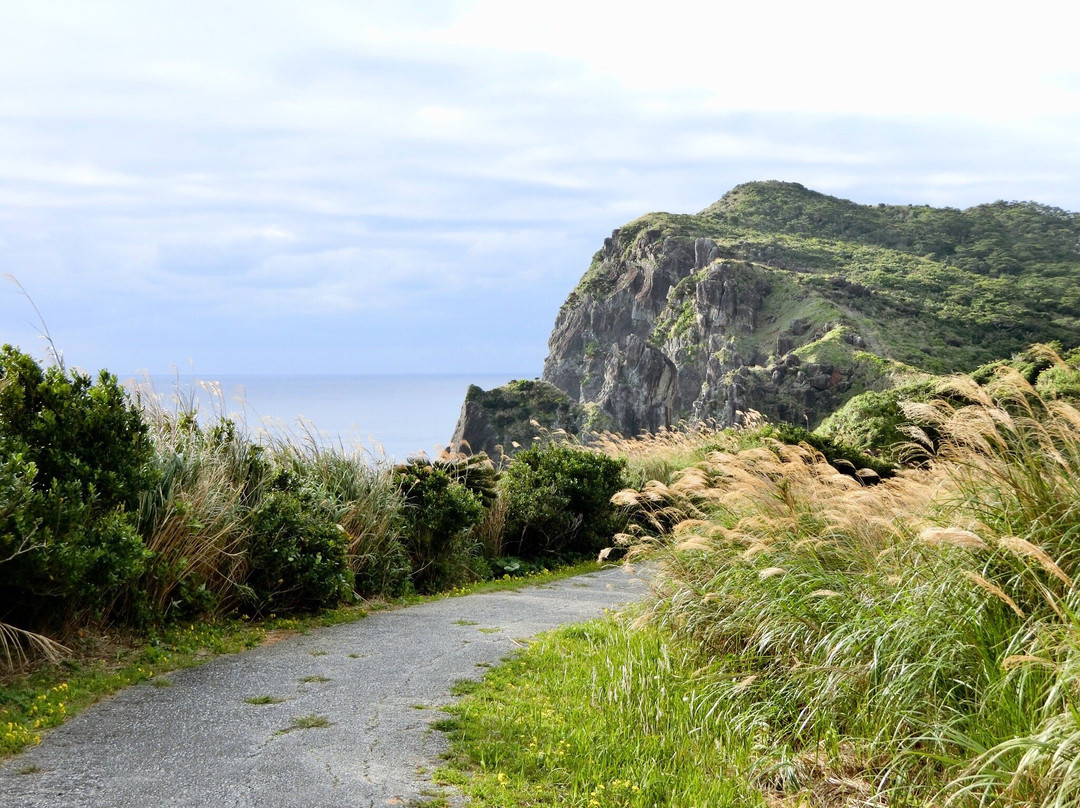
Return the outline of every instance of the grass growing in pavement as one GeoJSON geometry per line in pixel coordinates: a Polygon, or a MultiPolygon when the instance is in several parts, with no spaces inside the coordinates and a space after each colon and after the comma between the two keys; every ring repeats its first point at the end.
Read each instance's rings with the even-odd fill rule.
{"type": "Polygon", "coordinates": [[[294,717],[289,727],[278,732],[279,735],[287,733],[296,730],[316,728],[324,728],[331,725],[329,719],[324,716],[313,714],[310,715],[294,717]]]}
{"type": "Polygon", "coordinates": [[[264,705],[280,703],[285,700],[269,695],[262,695],[260,696],[256,696],[245,698],[246,703],[254,705],[264,705]]]}
{"type": "Polygon", "coordinates": [[[470,693],[448,709],[452,716],[435,724],[450,736],[452,747],[449,765],[437,772],[436,782],[461,787],[477,806],[567,806],[624,808],[652,806],[752,806],[761,802],[760,795],[726,773],[746,763],[747,741],[733,736],[722,723],[714,719],[696,695],[693,659],[674,650],[655,629],[632,630],[612,618],[552,631],[534,642],[521,656],[490,671],[481,685],[462,688],[470,693]]]}

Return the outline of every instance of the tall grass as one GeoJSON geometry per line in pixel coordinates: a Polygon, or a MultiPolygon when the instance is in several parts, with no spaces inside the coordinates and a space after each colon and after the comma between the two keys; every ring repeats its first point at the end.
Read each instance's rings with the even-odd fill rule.
{"type": "Polygon", "coordinates": [[[611,456],[624,458],[627,462],[626,477],[630,486],[639,487],[651,481],[669,484],[679,472],[704,460],[709,452],[721,447],[733,448],[738,444],[734,431],[719,428],[710,421],[691,423],[684,422],[674,427],[662,429],[654,433],[628,438],[616,433],[600,433],[589,442],[590,446],[611,456]]]}
{"type": "Polygon", "coordinates": [[[153,560],[141,585],[152,614],[165,614],[174,606],[195,611],[229,611],[249,595],[245,582],[251,569],[249,553],[255,530],[253,518],[276,487],[303,493],[305,502],[336,524],[347,544],[347,559],[360,595],[402,595],[409,579],[409,562],[401,543],[403,500],[387,468],[358,455],[320,447],[310,432],[295,435],[281,430],[258,442],[250,436],[244,423],[226,417],[220,388],[205,386],[210,413],[200,413],[194,398],[177,398],[173,407],[164,406],[153,390],[141,389],[139,396],[156,441],[157,485],[140,499],[140,526],[153,560]]]}
{"type": "Polygon", "coordinates": [[[259,491],[253,489],[244,447],[239,442],[204,435],[193,418],[176,418],[157,411],[151,422],[156,443],[157,485],[140,497],[139,527],[153,558],[141,584],[151,610],[166,615],[181,589],[202,589],[207,595],[206,604],[225,609],[234,602],[237,589],[243,585],[247,570],[247,545],[252,531],[246,516],[259,491]]]}
{"type": "Polygon", "coordinates": [[[618,494],[617,501],[637,516],[638,532],[652,535],[642,544],[662,548],[664,571],[650,619],[711,668],[700,694],[713,714],[756,744],[757,764],[746,774],[771,800],[834,804],[957,804],[1058,806],[1080,804],[1080,625],[1075,581],[1080,530],[1080,413],[1066,402],[1045,400],[1020,376],[1005,369],[987,389],[956,378],[938,402],[909,406],[915,438],[933,456],[930,464],[869,487],[839,473],[810,448],[773,443],[741,451],[718,451],[666,479],[618,494]]]}

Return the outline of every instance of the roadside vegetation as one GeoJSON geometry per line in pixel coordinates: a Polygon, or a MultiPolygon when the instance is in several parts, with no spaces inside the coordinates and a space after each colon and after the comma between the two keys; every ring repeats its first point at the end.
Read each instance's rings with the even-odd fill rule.
{"type": "Polygon", "coordinates": [[[1080,533],[1080,413],[1076,408],[1077,356],[1039,347],[974,374],[919,386],[910,398],[865,401],[863,414],[813,434],[748,418],[742,431],[694,427],[633,439],[604,435],[587,449],[550,434],[500,472],[482,458],[416,458],[392,468],[286,441],[257,444],[237,424],[129,401],[107,373],[93,380],[5,348],[0,386],[0,532],[4,677],[0,694],[0,752],[15,752],[103,693],[179,667],[261,642],[268,631],[301,631],[327,621],[358,619],[373,603],[507,580],[595,550],[659,563],[654,597],[637,611],[549,634],[467,693],[443,725],[454,741],[452,757],[436,779],[469,792],[478,805],[643,806],[736,805],[1063,806],[1080,804],[1078,537],[1080,533]],[[883,415],[852,447],[842,438],[883,415]]]}
{"type": "Polygon", "coordinates": [[[899,404],[908,445],[892,454],[915,459],[887,477],[861,478],[808,442],[795,446],[763,431],[667,434],[629,442],[613,440],[639,482],[614,497],[629,521],[618,542],[634,557],[650,557],[661,564],[653,599],[642,611],[547,635],[452,708],[453,755],[441,778],[463,788],[481,805],[652,806],[732,805],[799,806],[1068,806],[1080,804],[1079,616],[1076,586],[1080,532],[1080,414],[1068,392],[1076,370],[1049,349],[1032,352],[1044,369],[1032,377],[1022,356],[979,375],[944,380],[930,396],[899,404]],[[1037,378],[1048,371],[1060,384],[1052,392],[1037,378]]]}
{"type": "Polygon", "coordinates": [[[485,581],[522,578],[591,557],[623,521],[609,498],[623,485],[622,463],[586,447],[543,447],[531,451],[526,464],[499,472],[485,456],[416,457],[394,466],[299,439],[255,440],[238,421],[187,406],[163,408],[150,390],[130,396],[107,371],[94,378],[54,362],[45,367],[14,346],[0,348],[0,754],[37,742],[40,730],[59,723],[70,709],[126,684],[148,678],[181,628],[200,626],[227,639],[198,643],[205,655],[252,645],[283,620],[309,621],[344,608],[352,620],[373,603],[463,589],[485,581]]]}

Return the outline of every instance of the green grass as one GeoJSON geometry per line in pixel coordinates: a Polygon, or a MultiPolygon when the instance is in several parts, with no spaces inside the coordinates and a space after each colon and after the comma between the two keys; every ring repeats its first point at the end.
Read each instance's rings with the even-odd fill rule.
{"type": "Polygon", "coordinates": [[[269,695],[262,695],[258,696],[253,696],[244,699],[245,703],[253,705],[264,705],[275,704],[283,702],[285,700],[269,695]]]}
{"type": "Polygon", "coordinates": [[[331,723],[327,717],[314,714],[311,715],[294,717],[289,727],[279,731],[279,735],[298,730],[329,727],[331,723]]]}
{"type": "Polygon", "coordinates": [[[476,806],[663,806],[752,806],[762,801],[754,789],[725,775],[727,770],[745,761],[748,746],[711,718],[695,695],[692,659],[672,649],[655,630],[632,631],[611,618],[558,630],[534,642],[521,656],[490,671],[459,703],[448,708],[452,716],[435,724],[452,739],[450,765],[438,773],[437,781],[462,788],[476,806]]]}

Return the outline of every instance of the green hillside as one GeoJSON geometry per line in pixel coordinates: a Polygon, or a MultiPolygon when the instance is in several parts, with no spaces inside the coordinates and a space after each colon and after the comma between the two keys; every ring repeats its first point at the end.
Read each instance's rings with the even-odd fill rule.
{"type": "MultiPolygon", "coordinates": [[[[812,296],[838,306],[861,332],[871,337],[873,352],[933,372],[968,371],[1037,342],[1080,344],[1080,215],[1034,203],[996,202],[963,210],[922,206],[862,205],[811,191],[794,183],[762,182],[739,186],[697,215],[647,214],[618,230],[617,243],[625,256],[640,255],[651,245],[691,243],[698,238],[712,238],[724,259],[738,260],[787,274],[812,296]]],[[[568,303],[583,295],[604,298],[618,280],[618,272],[598,254],[568,303]]]]}

